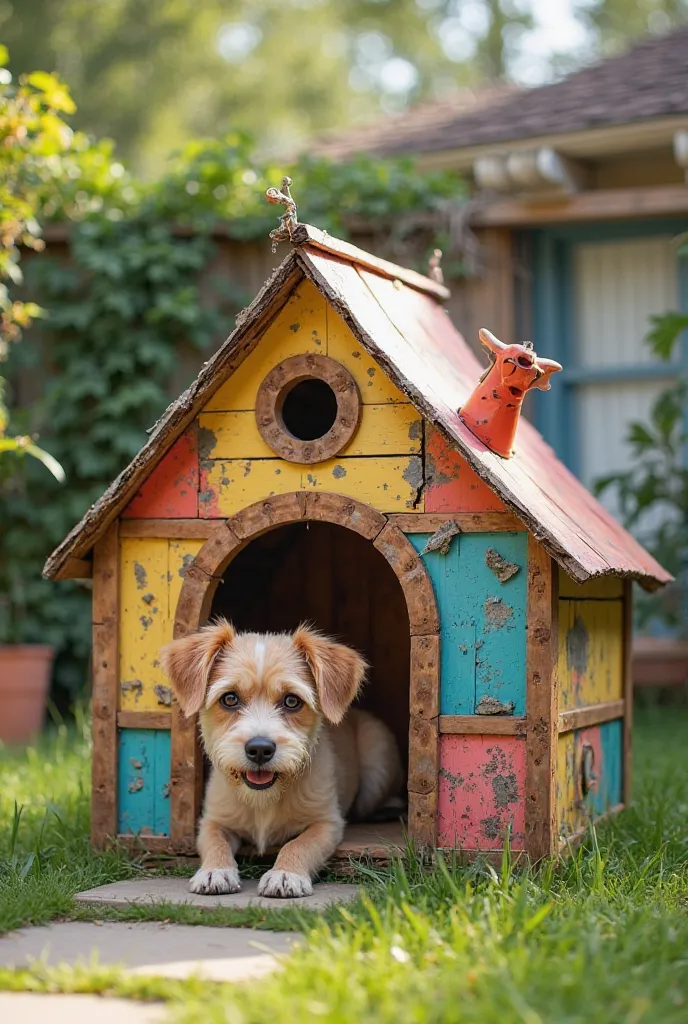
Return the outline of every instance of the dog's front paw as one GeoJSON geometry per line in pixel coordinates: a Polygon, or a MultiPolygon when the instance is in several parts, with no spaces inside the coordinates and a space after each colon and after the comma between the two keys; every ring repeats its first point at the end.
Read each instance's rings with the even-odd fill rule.
{"type": "Polygon", "coordinates": [[[204,895],[212,895],[237,893],[242,889],[237,868],[224,868],[206,869],[200,868],[191,879],[189,885],[191,892],[204,895]]]}
{"type": "Polygon", "coordinates": [[[267,872],[261,877],[258,887],[258,894],[265,897],[284,898],[292,898],[310,896],[314,891],[309,877],[294,873],[274,869],[267,872]]]}

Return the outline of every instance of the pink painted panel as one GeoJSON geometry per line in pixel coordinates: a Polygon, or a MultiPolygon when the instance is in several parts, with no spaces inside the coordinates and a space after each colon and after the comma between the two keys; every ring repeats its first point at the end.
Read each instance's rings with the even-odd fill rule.
{"type": "Polygon", "coordinates": [[[191,427],[179,438],[146,480],[122,514],[124,518],[196,518],[198,514],[199,473],[197,444],[195,427],[191,427]]]}
{"type": "Polygon", "coordinates": [[[523,737],[467,735],[443,735],[440,739],[440,761],[438,813],[438,847],[476,850],[501,849],[508,828],[511,823],[511,847],[516,850],[524,849],[526,745],[523,737]]]}
{"type": "Polygon", "coordinates": [[[426,467],[425,512],[457,512],[504,511],[506,507],[495,493],[468,465],[466,461],[454,448],[450,446],[440,432],[428,423],[426,435],[426,467]]]}

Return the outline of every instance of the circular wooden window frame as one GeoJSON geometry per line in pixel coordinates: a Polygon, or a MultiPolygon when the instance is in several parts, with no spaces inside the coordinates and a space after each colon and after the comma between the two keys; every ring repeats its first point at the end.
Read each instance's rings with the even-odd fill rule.
{"type": "MultiPolygon", "coordinates": [[[[254,539],[285,524],[307,521],[328,522],[349,529],[370,541],[392,568],[404,594],[409,618],[410,654],[408,795],[409,799],[409,834],[420,848],[435,848],[436,838],[439,765],[440,659],[440,617],[433,586],[423,561],[407,537],[392,521],[372,507],[347,496],[322,491],[298,492],[273,496],[248,506],[233,516],[217,524],[186,571],[175,611],[174,638],[194,633],[208,620],[214,595],[223,573],[237,554],[254,539]]],[[[171,750],[172,849],[192,850],[203,797],[203,760],[196,717],[186,720],[176,703],[172,713],[171,750]]]]}
{"type": "Polygon", "coordinates": [[[265,443],[281,458],[288,462],[311,465],[337,456],[351,441],[358,427],[361,413],[361,398],[354,378],[347,368],[330,357],[313,353],[307,353],[288,358],[276,365],[266,376],[258,389],[255,412],[257,427],[265,443]],[[283,405],[288,395],[296,385],[307,380],[324,381],[333,391],[338,406],[335,421],[327,432],[319,438],[308,440],[297,439],[285,426],[282,415],[283,405]]]}

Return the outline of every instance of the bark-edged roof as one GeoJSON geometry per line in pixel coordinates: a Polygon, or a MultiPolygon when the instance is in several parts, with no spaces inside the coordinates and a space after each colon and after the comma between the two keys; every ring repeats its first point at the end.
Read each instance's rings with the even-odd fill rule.
{"type": "Polygon", "coordinates": [[[519,428],[516,456],[507,462],[488,450],[464,425],[456,412],[471,392],[483,368],[439,303],[449,295],[444,287],[424,276],[381,260],[306,225],[299,225],[294,237],[295,245],[252,303],[237,319],[235,331],[204,366],[194,383],[167,410],[155,426],[143,448],[47,560],[43,574],[54,579],[70,559],[83,559],[135,494],[141,484],[205,404],[259,342],[264,331],[302,278],[310,279],[349,326],[356,338],[429,422],[438,427],[479,476],[489,484],[571,577],[582,582],[592,577],[610,574],[634,578],[651,588],[672,578],[613,518],[560,461],[532,425],[523,419],[519,428]]]}

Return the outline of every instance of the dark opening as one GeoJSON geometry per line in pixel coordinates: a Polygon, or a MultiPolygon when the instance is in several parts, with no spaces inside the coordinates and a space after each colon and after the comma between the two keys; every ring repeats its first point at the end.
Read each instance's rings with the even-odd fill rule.
{"type": "Polygon", "coordinates": [[[371,666],[362,695],[357,703],[383,719],[394,733],[405,765],[408,759],[410,653],[409,622],[405,599],[395,573],[370,541],[344,528],[326,522],[286,524],[254,540],[227,566],[214,597],[210,616],[225,615],[240,631],[277,632],[294,630],[302,621],[309,621],[327,634],[359,650],[371,666]]]}
{"type": "Polygon", "coordinates": [[[281,410],[282,420],[287,431],[294,437],[302,441],[309,441],[323,437],[331,428],[335,422],[337,414],[337,400],[334,391],[325,381],[317,378],[309,378],[299,382],[291,388],[284,399],[281,410]]]}

